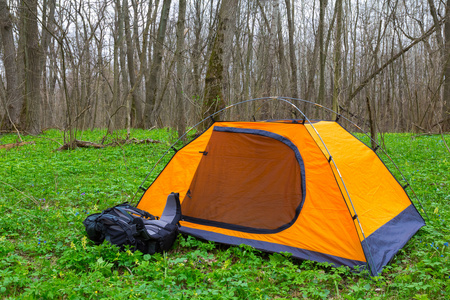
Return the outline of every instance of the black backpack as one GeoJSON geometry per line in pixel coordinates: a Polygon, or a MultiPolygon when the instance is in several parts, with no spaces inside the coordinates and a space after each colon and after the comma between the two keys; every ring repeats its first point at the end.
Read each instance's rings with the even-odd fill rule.
{"type": "Polygon", "coordinates": [[[154,216],[127,203],[124,203],[105,210],[100,213],[89,215],[83,222],[86,229],[87,235],[94,243],[100,244],[105,240],[120,247],[122,250],[128,245],[132,251],[138,250],[146,254],[152,254],[169,250],[173,244],[178,234],[178,223],[181,217],[181,207],[178,193],[171,193],[168,197],[164,210],[160,218],[154,216]]]}

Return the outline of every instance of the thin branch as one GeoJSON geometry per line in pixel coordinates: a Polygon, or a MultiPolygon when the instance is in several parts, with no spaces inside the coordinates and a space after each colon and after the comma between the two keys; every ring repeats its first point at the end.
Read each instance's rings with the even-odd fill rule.
{"type": "Polygon", "coordinates": [[[113,147],[118,146],[123,150],[125,149],[121,146],[123,145],[134,144],[153,144],[162,143],[161,141],[149,139],[145,139],[139,140],[135,138],[130,138],[132,139],[126,139],[118,140],[108,144],[100,144],[87,141],[74,140],[73,143],[67,143],[63,145],[54,151],[59,151],[72,149],[74,145],[75,146],[81,148],[89,148],[102,149],[106,147],[113,147]]]}
{"type": "Polygon", "coordinates": [[[39,205],[38,199],[37,201],[33,196],[30,196],[19,190],[10,184],[7,183],[3,181],[0,181],[0,183],[1,183],[8,186],[18,192],[25,196],[25,197],[30,199],[31,200],[37,205],[39,205]]]}
{"type": "MultiPolygon", "coordinates": [[[[436,29],[434,24],[427,32],[420,37],[415,39],[413,42],[393,56],[380,67],[360,83],[360,84],[349,97],[348,101],[351,101],[369,82],[376,76],[383,71],[383,70],[397,59],[407,52],[414,46],[425,39],[429,37],[436,29]]],[[[444,19],[440,19],[440,23],[444,23],[444,19]]]]}
{"type": "Polygon", "coordinates": [[[264,11],[264,9],[259,0],[257,0],[257,3],[261,11],[262,17],[263,15],[264,22],[269,32],[270,32],[271,28],[270,24],[264,11]]]}
{"type": "Polygon", "coordinates": [[[71,127],[73,124],[73,123],[77,122],[77,121],[85,112],[91,108],[91,105],[89,105],[82,110],[84,111],[82,111],[76,116],[74,120],[68,127],[71,128],[71,127]]]}

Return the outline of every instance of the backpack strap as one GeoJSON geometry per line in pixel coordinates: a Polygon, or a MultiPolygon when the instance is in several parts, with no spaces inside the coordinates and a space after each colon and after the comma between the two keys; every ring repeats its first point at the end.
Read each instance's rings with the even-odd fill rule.
{"type": "Polygon", "coordinates": [[[143,235],[148,238],[153,239],[158,239],[163,238],[168,235],[173,231],[177,229],[176,225],[179,221],[181,217],[181,206],[178,193],[171,193],[168,197],[164,210],[159,220],[142,220],[145,225],[145,229],[143,235]]]}
{"type": "MultiPolygon", "coordinates": [[[[135,242],[134,234],[136,234],[136,227],[135,225],[131,226],[129,225],[124,221],[118,217],[110,214],[101,214],[103,215],[99,216],[99,221],[104,220],[109,220],[113,223],[119,225],[124,231],[127,235],[128,240],[133,244],[135,244],[136,240],[135,242]]],[[[109,242],[111,242],[111,238],[107,231],[105,233],[105,239],[109,242]]]]}
{"type": "Polygon", "coordinates": [[[154,220],[158,218],[147,212],[130,205],[127,202],[116,206],[116,208],[120,208],[135,215],[137,215],[146,219],[154,220]]]}
{"type": "Polygon", "coordinates": [[[179,198],[179,193],[172,193],[168,196],[165,207],[161,216],[160,221],[166,222],[166,223],[175,225],[176,224],[180,221],[181,215],[181,206],[179,198]]]}
{"type": "Polygon", "coordinates": [[[115,207],[114,209],[118,211],[119,212],[118,215],[120,215],[120,214],[129,219],[130,222],[133,222],[134,218],[124,209],[120,207],[115,207]]]}

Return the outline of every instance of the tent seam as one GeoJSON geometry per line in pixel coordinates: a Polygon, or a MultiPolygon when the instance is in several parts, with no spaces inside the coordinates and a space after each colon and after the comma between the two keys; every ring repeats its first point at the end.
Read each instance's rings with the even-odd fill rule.
{"type": "MultiPolygon", "coordinates": [[[[366,252],[362,244],[363,241],[362,241],[358,232],[357,227],[354,221],[352,213],[349,206],[348,205],[343,192],[338,182],[335,172],[332,167],[331,164],[331,159],[329,161],[325,154],[320,148],[317,141],[314,138],[311,133],[305,125],[306,132],[307,131],[311,138],[319,149],[320,149],[322,154],[327,161],[334,178],[342,197],[342,199],[346,206],[355,229],[356,234],[358,238],[360,245],[361,248],[365,257],[367,265],[371,271],[372,267],[370,265],[370,261],[368,260],[366,252]]],[[[356,218],[362,229],[362,226],[360,222],[358,217],[356,218]]],[[[333,158],[332,157],[331,153],[327,150],[327,151],[330,156],[330,158],[333,158]]],[[[357,213],[355,209],[353,209],[356,217],[357,213]]],[[[331,121],[324,121],[327,122],[331,122],[335,123],[337,122],[331,121]]],[[[364,238],[365,236],[364,234],[361,230],[361,235],[362,233],[364,238]]],[[[325,147],[325,143],[322,139],[322,142],[325,147]]],[[[320,136],[316,129],[317,134],[320,138],[320,136]]],[[[310,125],[314,128],[313,124],[308,124],[310,125]]],[[[336,165],[336,168],[338,171],[337,167],[336,165]]]]}

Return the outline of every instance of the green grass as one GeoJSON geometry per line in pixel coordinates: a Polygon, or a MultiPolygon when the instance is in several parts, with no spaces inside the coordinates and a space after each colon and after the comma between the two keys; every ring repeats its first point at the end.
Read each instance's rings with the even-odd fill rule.
{"type": "MultiPolygon", "coordinates": [[[[181,235],[171,251],[162,255],[143,255],[138,252],[119,252],[116,247],[106,244],[95,246],[86,239],[82,222],[87,215],[126,201],[136,204],[139,197],[133,198],[137,188],[155,162],[174,139],[166,129],[148,131],[138,130],[132,132],[132,137],[162,140],[162,144],[134,145],[102,149],[79,149],[72,151],[54,152],[59,146],[54,140],[62,141],[61,132],[52,130],[38,137],[25,136],[24,140],[34,140],[36,144],[0,152],[0,299],[101,299],[147,298],[160,299],[289,299],[293,298],[324,299],[448,299],[450,294],[450,252],[448,248],[450,213],[450,156],[439,136],[423,136],[412,139],[410,134],[384,134],[388,153],[402,170],[428,213],[430,220],[395,257],[379,277],[371,278],[365,273],[355,273],[344,267],[333,268],[328,265],[294,259],[284,254],[266,254],[246,246],[228,247],[181,235]]],[[[84,131],[82,140],[99,141],[105,131],[84,131]]],[[[15,142],[16,135],[2,135],[0,144],[15,142]]],[[[166,157],[147,182],[147,187],[170,157],[166,157]]],[[[123,138],[126,132],[117,132],[112,138],[123,138]]],[[[450,145],[450,136],[445,139],[450,145]]]]}

